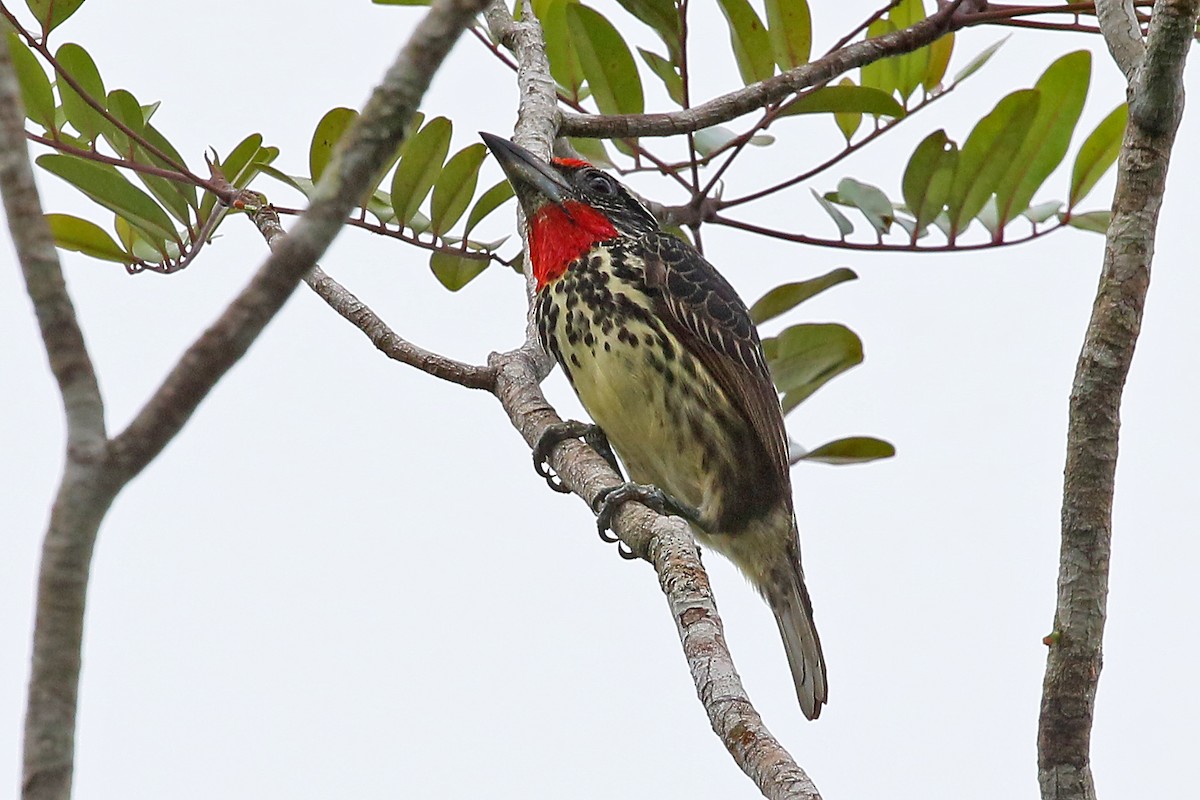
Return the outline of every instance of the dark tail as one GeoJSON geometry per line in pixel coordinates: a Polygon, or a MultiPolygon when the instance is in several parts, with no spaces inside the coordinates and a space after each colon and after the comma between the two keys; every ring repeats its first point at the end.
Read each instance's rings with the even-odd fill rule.
{"type": "Polygon", "coordinates": [[[827,702],[827,686],[825,664],[818,635],[813,622],[811,602],[804,584],[802,572],[797,563],[790,579],[782,586],[773,586],[768,598],[780,631],[793,677],[796,691],[803,712],[808,719],[817,719],[823,704],[827,702]]]}

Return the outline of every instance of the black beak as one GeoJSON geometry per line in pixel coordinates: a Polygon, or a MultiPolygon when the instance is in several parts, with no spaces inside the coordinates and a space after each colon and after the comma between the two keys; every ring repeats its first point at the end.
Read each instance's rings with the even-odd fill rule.
{"type": "Polygon", "coordinates": [[[482,139],[494,155],[506,174],[527,214],[532,213],[545,202],[562,205],[574,194],[571,185],[548,163],[543,161],[527,150],[504,138],[485,132],[480,132],[482,139]]]}

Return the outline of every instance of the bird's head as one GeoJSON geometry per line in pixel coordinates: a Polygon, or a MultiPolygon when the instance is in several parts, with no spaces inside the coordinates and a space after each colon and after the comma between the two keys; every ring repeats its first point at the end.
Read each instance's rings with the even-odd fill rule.
{"type": "Polygon", "coordinates": [[[575,159],[556,159],[546,162],[509,140],[487,133],[480,134],[499,162],[512,186],[528,220],[530,255],[533,273],[539,289],[561,277],[571,263],[587,253],[596,243],[621,236],[640,234],[660,227],[652,214],[615,179],[586,162],[575,159]]]}

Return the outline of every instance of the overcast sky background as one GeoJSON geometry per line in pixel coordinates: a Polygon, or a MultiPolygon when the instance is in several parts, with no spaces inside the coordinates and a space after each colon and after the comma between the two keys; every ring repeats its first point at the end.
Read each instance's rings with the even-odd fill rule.
{"type": "MultiPolygon", "coordinates": [[[[708,728],[652,571],[599,541],[584,503],[549,491],[531,469],[528,451],[492,399],[390,363],[303,286],[165,452],[119,497],[100,532],[88,607],[74,793],[87,800],[252,798],[749,797],[756,795],[708,728]]],[[[800,715],[771,614],[726,562],[707,558],[734,658],[765,721],[830,798],[1035,798],[1036,720],[1054,598],[1067,399],[1102,255],[1103,237],[1075,231],[998,252],[921,256],[863,254],[795,246],[706,227],[707,253],[750,303],[771,286],[850,265],[862,278],[811,300],[785,321],[843,321],[863,337],[867,362],[829,385],[787,418],[791,435],[809,447],[852,433],[882,436],[898,446],[895,460],[854,468],[800,465],[792,471],[806,570],[828,663],[831,703],[813,724],[800,715]]],[[[1195,686],[1197,593],[1195,297],[1200,296],[1194,241],[1200,117],[1192,107],[1180,132],[1160,232],[1147,316],[1124,406],[1108,628],[1092,750],[1103,797],[1180,797],[1191,787],[1200,704],[1195,686]]],[[[196,168],[209,145],[223,153],[253,130],[284,150],[277,166],[304,173],[312,128],[329,107],[361,104],[421,13],[357,1],[181,4],[91,1],[55,35],[88,47],[108,84],[164,104],[154,120],[196,168]]],[[[0,277],[0,642],[0,786],[19,786],[20,742],[38,549],[62,462],[61,408],[6,235],[0,277]]],[[[236,217],[199,262],[178,276],[127,276],[120,267],[65,253],[66,276],[100,377],[111,431],[120,431],[184,349],[238,291],[266,254],[256,230],[236,217]]],[[[473,363],[521,341],[524,287],[509,271],[493,268],[456,295],[432,278],[423,252],[347,230],[321,263],[412,341],[473,363]]],[[[1020,33],[964,88],[810,185],[825,192],[847,174],[882,185],[893,196],[914,143],[941,126],[958,142],[1005,91],[1029,86],[1058,54],[1083,46],[1096,52],[1093,87],[1066,163],[1036,200],[1064,198],[1077,144],[1123,97],[1122,82],[1097,37],[1020,33]]],[[[464,39],[435,80],[423,110],[455,119],[455,149],[475,141],[475,131],[511,132],[517,100],[513,77],[476,42],[464,39]]],[[[777,125],[778,146],[751,153],[727,180],[736,195],[823,160],[840,142],[832,120],[794,118],[777,125]]],[[[716,4],[694,3],[692,51],[699,100],[735,87],[732,55],[716,4]]],[[[758,221],[828,237],[831,225],[804,188],[752,208],[758,221]]],[[[816,9],[816,51],[828,46],[875,6],[861,1],[816,9]]],[[[79,212],[107,225],[108,215],[42,172],[46,210],[79,212]]],[[[960,35],[951,73],[1006,31],[976,28],[960,35]]],[[[582,413],[557,371],[545,389],[564,417],[582,413]]],[[[637,189],[666,203],[680,199],[668,180],[636,180],[637,189]]],[[[514,228],[510,205],[486,228],[500,236],[514,228]]],[[[1107,208],[1111,175],[1083,206],[1107,208]]],[[[258,186],[280,202],[296,203],[291,193],[265,180],[258,186]]],[[[666,107],[654,78],[645,77],[652,108],[666,107]]],[[[632,41],[654,47],[654,36],[636,27],[632,41]]],[[[614,1],[595,4],[624,24],[614,1]]]]}

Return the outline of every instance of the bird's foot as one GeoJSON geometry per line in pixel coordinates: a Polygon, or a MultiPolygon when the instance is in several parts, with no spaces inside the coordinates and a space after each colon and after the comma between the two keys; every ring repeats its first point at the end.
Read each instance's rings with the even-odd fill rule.
{"type": "Polygon", "coordinates": [[[555,447],[562,442],[571,439],[581,439],[590,446],[605,460],[618,476],[622,476],[620,468],[606,436],[599,426],[574,420],[569,420],[555,423],[547,427],[534,448],[532,454],[535,470],[544,479],[552,490],[563,493],[570,493],[555,473],[550,470],[548,460],[555,447]]]}
{"type": "MultiPolygon", "coordinates": [[[[601,540],[611,543],[621,543],[617,537],[609,534],[615,514],[622,504],[635,500],[660,514],[680,517],[691,522],[696,522],[699,515],[697,511],[671,497],[656,486],[628,482],[623,484],[603,490],[598,494],[593,504],[593,509],[597,515],[597,526],[601,540]]],[[[619,549],[621,556],[628,559],[637,557],[631,550],[619,549]]]]}

